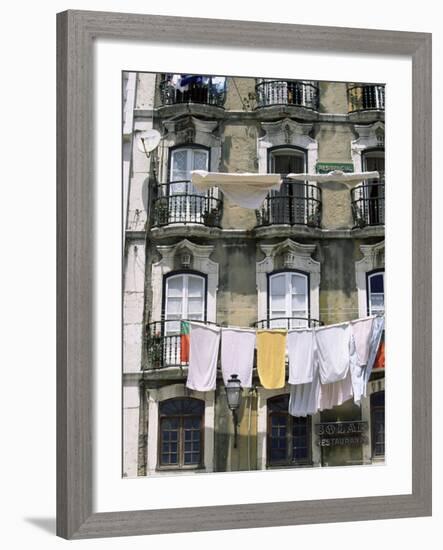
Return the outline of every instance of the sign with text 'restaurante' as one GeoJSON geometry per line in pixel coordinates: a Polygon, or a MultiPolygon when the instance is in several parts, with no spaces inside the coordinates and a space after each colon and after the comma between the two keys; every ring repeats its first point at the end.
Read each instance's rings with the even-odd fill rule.
{"type": "Polygon", "coordinates": [[[357,446],[368,442],[367,436],[365,435],[368,429],[368,422],[357,421],[355,422],[333,422],[317,424],[315,427],[316,434],[319,436],[317,440],[317,445],[330,447],[333,446],[357,446]]]}

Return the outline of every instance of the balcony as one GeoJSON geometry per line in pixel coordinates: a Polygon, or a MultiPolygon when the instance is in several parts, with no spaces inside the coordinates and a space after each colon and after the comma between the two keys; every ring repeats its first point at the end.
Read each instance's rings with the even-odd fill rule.
{"type": "Polygon", "coordinates": [[[385,185],[384,180],[374,182],[367,182],[357,185],[351,192],[351,205],[353,218],[354,228],[362,228],[370,226],[383,226],[385,223],[385,185]]]}
{"type": "MultiPolygon", "coordinates": [[[[202,77],[196,82],[191,82],[181,90],[176,86],[171,78],[164,79],[160,84],[160,97],[163,106],[181,104],[187,104],[191,103],[198,104],[209,105],[223,108],[226,96],[226,89],[224,85],[220,87],[220,83],[215,81],[213,77],[202,77]]],[[[168,75],[171,77],[180,75],[168,75]]]]}
{"type": "Polygon", "coordinates": [[[322,206],[321,193],[321,189],[315,185],[307,183],[297,182],[285,178],[279,191],[270,193],[266,198],[260,209],[256,211],[257,219],[257,227],[277,225],[285,225],[294,226],[298,225],[319,228],[321,221],[321,210],[322,206]]]}
{"type": "Polygon", "coordinates": [[[354,113],[364,111],[384,111],[385,107],[385,85],[356,85],[348,88],[348,103],[349,113],[354,113]]]}
{"type": "Polygon", "coordinates": [[[257,107],[260,108],[280,105],[302,107],[306,109],[317,111],[319,107],[319,91],[317,86],[310,82],[298,81],[289,81],[275,80],[273,81],[263,81],[257,84],[255,88],[256,89],[257,107]]]}
{"type": "MultiPolygon", "coordinates": [[[[147,365],[145,370],[152,370],[163,369],[171,367],[178,367],[180,368],[188,366],[188,359],[182,360],[182,337],[180,333],[180,320],[164,320],[146,324],[146,337],[147,365]]],[[[197,321],[206,324],[214,324],[204,321],[197,321]]]]}
{"type": "Polygon", "coordinates": [[[255,328],[260,329],[278,329],[278,328],[290,330],[290,329],[318,327],[322,325],[322,324],[319,320],[308,317],[275,317],[277,318],[259,320],[254,324],[255,328]]]}
{"type": "Polygon", "coordinates": [[[157,185],[156,192],[152,207],[153,227],[163,227],[172,224],[197,224],[209,227],[220,227],[223,203],[221,198],[218,198],[216,189],[212,188],[205,194],[201,194],[197,192],[192,184],[190,180],[182,180],[157,185]]]}

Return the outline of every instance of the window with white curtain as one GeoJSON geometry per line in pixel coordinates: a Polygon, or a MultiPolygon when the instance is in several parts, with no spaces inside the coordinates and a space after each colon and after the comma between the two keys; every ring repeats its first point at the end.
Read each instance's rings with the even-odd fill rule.
{"type": "Polygon", "coordinates": [[[192,170],[208,170],[209,162],[209,152],[207,149],[195,147],[184,147],[171,150],[170,177],[170,182],[177,182],[170,185],[170,194],[189,192],[187,193],[199,194],[190,182],[192,170]]]}
{"type": "Polygon", "coordinates": [[[384,271],[377,271],[367,275],[368,308],[368,314],[370,315],[384,312],[384,271]]]}
{"type": "Polygon", "coordinates": [[[302,273],[290,271],[278,273],[270,276],[269,281],[269,328],[276,328],[282,327],[286,328],[293,328],[307,326],[309,314],[308,283],[308,275],[302,273]]]}
{"type": "Polygon", "coordinates": [[[166,278],[165,289],[165,309],[166,333],[180,333],[180,320],[185,319],[203,321],[205,317],[205,277],[194,274],[176,274],[166,278]]]}

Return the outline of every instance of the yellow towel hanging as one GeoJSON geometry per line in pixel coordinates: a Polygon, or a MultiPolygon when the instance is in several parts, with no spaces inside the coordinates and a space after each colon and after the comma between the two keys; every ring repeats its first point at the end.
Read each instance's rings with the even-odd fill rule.
{"type": "Polygon", "coordinates": [[[279,389],[285,387],[285,360],[286,342],[287,330],[273,329],[275,330],[258,330],[256,343],[257,349],[257,369],[260,381],[262,385],[265,389],[279,389]]]}

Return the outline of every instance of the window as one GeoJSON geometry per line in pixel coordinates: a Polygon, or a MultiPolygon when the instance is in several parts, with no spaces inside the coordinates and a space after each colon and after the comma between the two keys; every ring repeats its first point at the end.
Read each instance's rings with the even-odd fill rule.
{"type": "Polygon", "coordinates": [[[187,361],[182,355],[180,332],[180,320],[184,319],[200,321],[204,321],[206,317],[206,278],[200,275],[187,273],[188,274],[178,274],[167,276],[165,280],[164,309],[164,329],[162,349],[165,366],[179,365],[187,361]]]}
{"type": "Polygon", "coordinates": [[[209,160],[209,150],[198,147],[188,147],[186,148],[179,148],[171,150],[170,167],[169,202],[168,223],[183,223],[187,222],[196,223],[202,223],[204,219],[204,214],[207,207],[206,193],[198,192],[191,182],[191,171],[199,169],[204,170],[208,170],[209,160]]]}
{"type": "Polygon", "coordinates": [[[381,178],[377,179],[369,180],[365,188],[365,194],[364,198],[367,205],[367,216],[369,225],[376,225],[384,223],[384,208],[385,188],[384,184],[385,162],[385,154],[383,149],[377,149],[363,153],[362,162],[363,160],[363,167],[365,171],[378,171],[381,178]]]}
{"type": "Polygon", "coordinates": [[[267,452],[268,466],[289,465],[305,465],[311,463],[311,417],[293,417],[288,414],[288,407],[289,397],[287,394],[268,399],[267,403],[268,411],[267,442],[267,452]]]}
{"type": "Polygon", "coordinates": [[[167,321],[167,332],[179,332],[180,328],[179,320],[184,319],[204,321],[205,317],[205,307],[206,281],[205,277],[195,274],[175,274],[167,277],[165,287],[165,321],[167,321]]]}
{"type": "Polygon", "coordinates": [[[372,448],[372,454],[373,458],[380,458],[385,456],[385,395],[383,390],[372,394],[370,399],[371,405],[371,426],[372,448]]]}
{"type": "Polygon", "coordinates": [[[159,467],[192,468],[203,466],[203,433],[204,401],[192,398],[172,398],[159,403],[159,467]]]}
{"type": "Polygon", "coordinates": [[[190,183],[192,170],[208,170],[209,160],[209,152],[207,149],[198,147],[190,147],[186,148],[171,149],[170,175],[169,182],[177,182],[170,185],[170,192],[174,194],[187,192],[189,193],[198,194],[197,190],[190,183]]]}
{"type": "Polygon", "coordinates": [[[370,315],[384,312],[384,271],[381,270],[367,274],[367,282],[368,304],[368,314],[370,315]]]}
{"type": "Polygon", "coordinates": [[[289,271],[275,274],[269,276],[269,307],[268,311],[270,328],[293,328],[307,326],[309,315],[308,275],[300,272],[289,271]]]}
{"type": "MultiPolygon", "coordinates": [[[[306,185],[302,182],[297,182],[292,180],[284,179],[279,191],[271,191],[269,198],[269,210],[270,222],[276,224],[305,224],[307,219],[306,185]]],[[[303,173],[305,170],[305,152],[297,149],[291,148],[279,147],[270,151],[269,156],[269,172],[281,174],[283,178],[290,173],[303,173]]]]}

